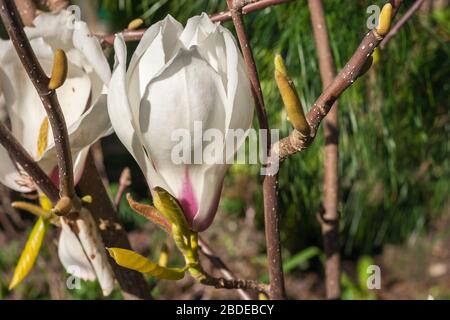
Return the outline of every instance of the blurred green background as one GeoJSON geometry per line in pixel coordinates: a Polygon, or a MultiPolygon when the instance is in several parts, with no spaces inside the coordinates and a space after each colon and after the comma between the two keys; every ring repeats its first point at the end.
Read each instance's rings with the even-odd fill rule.
{"type": "MultiPolygon", "coordinates": [[[[353,280],[345,274],[343,278],[344,292],[346,298],[375,298],[361,288],[364,278],[361,265],[365,266],[388,245],[406,245],[412,238],[425,237],[437,229],[436,224],[450,215],[450,107],[450,10],[447,5],[433,6],[433,1],[428,1],[412,20],[407,23],[385,49],[380,52],[380,60],[369,72],[344,93],[340,100],[340,144],[339,148],[340,202],[342,251],[344,258],[352,263],[353,280]]],[[[271,127],[280,129],[282,138],[292,130],[285,113],[273,78],[273,60],[275,53],[281,53],[297,87],[304,107],[308,110],[322,90],[307,2],[298,0],[291,3],[265,9],[246,16],[246,23],[261,80],[271,127]]],[[[282,214],[282,237],[287,269],[321,270],[321,236],[316,214],[320,204],[323,172],[323,136],[321,130],[315,142],[308,150],[289,158],[283,165],[280,172],[280,210],[282,214]]],[[[82,6],[82,18],[112,33],[125,28],[130,20],[141,16],[148,26],[170,14],[184,24],[189,17],[205,12],[212,13],[226,9],[226,1],[220,0],[101,0],[72,2],[82,6]]],[[[259,233],[256,263],[263,267],[264,255],[261,180],[257,166],[234,166],[227,177],[217,225],[222,226],[224,220],[244,221],[255,218],[255,224],[250,232],[259,233]]],[[[364,0],[352,1],[324,0],[327,21],[333,53],[338,70],[344,66],[366,32],[367,7],[372,4],[382,5],[384,1],[364,0]]],[[[112,193],[117,189],[116,181],[124,165],[132,166],[134,182],[132,189],[137,198],[145,199],[144,182],[130,156],[126,154],[114,136],[102,141],[106,167],[110,177],[112,193]]],[[[142,228],[145,222],[132,212],[125,201],[120,206],[123,220],[130,231],[142,228]]],[[[147,250],[155,254],[160,246],[157,236],[152,236],[154,240],[147,250]]],[[[214,226],[210,232],[212,239],[224,239],[214,226]]],[[[415,1],[405,0],[400,15],[415,1]]],[[[91,298],[96,296],[87,294],[74,298],[91,298]]],[[[232,23],[228,22],[223,24],[234,31],[232,23]]],[[[5,265],[0,255],[0,270],[5,265]]],[[[130,54],[137,44],[130,44],[130,54]]],[[[240,223],[238,227],[246,228],[248,224],[240,223]]]]}

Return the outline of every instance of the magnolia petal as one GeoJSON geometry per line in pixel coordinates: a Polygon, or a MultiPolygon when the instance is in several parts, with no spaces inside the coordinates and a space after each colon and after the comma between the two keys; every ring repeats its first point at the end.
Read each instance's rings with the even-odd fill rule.
{"type": "Polygon", "coordinates": [[[229,166],[227,165],[212,165],[208,167],[205,167],[203,171],[201,171],[194,167],[190,167],[190,175],[192,175],[192,180],[197,183],[196,190],[200,205],[198,210],[192,221],[192,229],[199,232],[206,230],[211,224],[216,214],[220,199],[225,174],[229,166]]]}
{"type": "Polygon", "coordinates": [[[138,131],[130,109],[126,87],[126,45],[122,35],[117,34],[114,45],[115,51],[115,66],[110,83],[109,92],[107,99],[108,103],[108,111],[112,125],[118,137],[135,159],[148,181],[156,183],[161,186],[165,186],[165,184],[159,175],[156,173],[150,160],[145,153],[144,146],[142,139],[138,131]]]}
{"type": "Polygon", "coordinates": [[[41,105],[41,101],[35,89],[18,58],[19,57],[15,57],[2,62],[2,68],[0,71],[0,79],[4,92],[6,106],[11,124],[11,131],[16,138],[32,156],[36,156],[37,152],[37,145],[40,128],[42,122],[46,116],[45,110],[41,105]]]}
{"type": "Polygon", "coordinates": [[[104,54],[100,44],[96,36],[91,34],[88,27],[86,23],[82,21],[78,21],[77,26],[74,30],[73,36],[72,40],[75,48],[79,50],[88,61],[90,66],[92,66],[98,76],[99,76],[103,83],[107,85],[109,83],[111,76],[111,71],[107,60],[104,54]]]}
{"type": "Polygon", "coordinates": [[[61,232],[58,245],[58,254],[61,262],[67,272],[83,280],[94,281],[96,277],[94,270],[85,253],[81,245],[79,240],[68,224],[67,224],[62,217],[60,220],[62,229],[61,232]]]}
{"type": "MultiPolygon", "coordinates": [[[[92,86],[90,77],[80,68],[69,62],[68,74],[66,80],[62,86],[56,90],[59,102],[68,128],[79,119],[84,112],[89,106],[87,105],[91,96],[91,88],[92,86]]],[[[42,63],[46,72],[50,72],[51,70],[50,63],[42,63]]],[[[49,143],[53,140],[53,136],[49,134],[49,143]]],[[[35,103],[38,105],[39,101],[35,103]]]]}
{"type": "Polygon", "coordinates": [[[133,57],[127,75],[125,76],[126,60],[125,43],[120,35],[116,40],[116,66],[111,83],[108,107],[112,123],[118,135],[139,164],[152,188],[159,186],[175,196],[180,203],[191,228],[197,231],[201,231],[207,228],[213,219],[219,202],[224,176],[229,165],[225,164],[228,156],[233,156],[245,140],[253,118],[253,99],[250,86],[242,56],[236,43],[230,32],[218,24],[212,23],[206,14],[189,20],[185,29],[179,34],[179,25],[169,18],[152,26],[147,32],[142,43],[133,57]],[[205,144],[202,140],[202,134],[209,129],[215,129],[215,134],[222,143],[231,137],[231,129],[239,129],[242,133],[233,149],[225,152],[223,145],[217,145],[220,156],[215,159],[223,162],[206,163],[194,155],[203,155],[205,144]],[[172,153],[175,149],[179,150],[182,143],[184,153],[191,162],[175,164],[172,153]],[[186,143],[180,142],[179,137],[190,139],[186,143]],[[120,100],[128,94],[128,98],[120,100]]]}
{"type": "MultiPolygon", "coordinates": [[[[195,198],[191,193],[184,198],[182,194],[186,195],[182,179],[186,170],[184,165],[174,165],[171,150],[179,143],[171,137],[178,130],[186,130],[194,140],[190,142],[190,149],[188,153],[196,152],[202,154],[202,131],[212,128],[225,132],[224,124],[226,97],[221,78],[200,56],[194,47],[191,51],[181,50],[170,66],[167,67],[162,75],[155,78],[149,85],[145,99],[141,101],[140,116],[140,129],[149,149],[149,156],[153,161],[158,172],[163,178],[169,188],[168,191],[179,199],[182,204],[190,224],[198,209],[199,193],[195,190],[195,198]],[[177,92],[177,94],[160,95],[159,92],[177,92]],[[194,123],[201,126],[198,133],[194,123]],[[180,114],[180,117],[174,117],[174,114],[180,114]]],[[[198,186],[198,181],[193,181],[193,185],[198,186]]]]}
{"type": "Polygon", "coordinates": [[[214,23],[211,21],[206,13],[203,13],[199,16],[191,17],[188,21],[180,37],[180,40],[184,45],[187,49],[198,45],[207,38],[210,34],[215,32],[217,27],[219,24],[214,23]]]}
{"type": "MultiPolygon", "coordinates": [[[[102,95],[95,104],[68,128],[72,156],[74,160],[74,172],[76,176],[81,175],[81,170],[84,165],[84,161],[87,155],[87,148],[104,136],[111,133],[111,124],[106,109],[106,95],[102,95]]],[[[38,162],[44,170],[45,172],[50,173],[55,167],[56,152],[54,142],[52,140],[51,143],[42,157],[38,162]]]]}
{"type": "Polygon", "coordinates": [[[26,186],[22,183],[19,182],[23,180],[23,178],[18,171],[15,165],[10,158],[7,150],[0,146],[0,157],[1,161],[0,170],[0,182],[7,187],[14,190],[18,192],[29,192],[32,190],[26,186]]]}
{"type": "Polygon", "coordinates": [[[106,254],[105,247],[94,220],[90,212],[86,208],[82,208],[79,214],[79,219],[76,220],[77,227],[79,231],[78,236],[85,252],[94,270],[104,295],[107,296],[111,293],[114,288],[114,276],[106,254]]]}
{"type": "Polygon", "coordinates": [[[68,51],[64,47],[71,45],[73,32],[76,26],[74,23],[76,22],[76,18],[74,14],[67,10],[60,10],[62,11],[51,13],[43,13],[37,16],[33,21],[33,26],[24,28],[28,38],[33,39],[41,37],[45,37],[56,46],[61,47],[64,51],[68,51]]]}
{"type": "Polygon", "coordinates": [[[226,72],[227,76],[227,92],[228,102],[226,114],[225,125],[227,129],[226,134],[227,139],[230,134],[230,129],[234,130],[243,129],[245,130],[245,134],[241,136],[236,143],[235,152],[241,147],[248,135],[248,130],[251,126],[254,112],[254,101],[249,80],[245,69],[245,65],[236,43],[230,31],[223,28],[222,31],[226,47],[227,68],[226,72]]]}
{"type": "MultiPolygon", "coordinates": [[[[178,42],[178,38],[183,29],[180,23],[169,15],[165,19],[158,22],[151,26],[144,34],[131,59],[127,74],[127,82],[131,86],[137,85],[141,96],[145,90],[146,85],[161,69],[172,57],[179,46],[178,42]]],[[[129,102],[132,104],[131,97],[129,102]]]]}

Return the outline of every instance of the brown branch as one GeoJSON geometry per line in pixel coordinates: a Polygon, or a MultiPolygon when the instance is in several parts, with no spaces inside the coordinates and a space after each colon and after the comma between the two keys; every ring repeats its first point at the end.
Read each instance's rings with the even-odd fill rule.
{"type": "Polygon", "coordinates": [[[31,177],[38,187],[55,204],[59,199],[59,192],[57,188],[49,178],[34,160],[12,134],[8,128],[2,123],[0,123],[0,143],[10,154],[14,160],[18,162],[25,172],[31,177]]]}
{"type": "Polygon", "coordinates": [[[116,208],[117,211],[119,206],[119,205],[124,193],[126,190],[131,184],[131,174],[130,170],[127,166],[122,172],[119,179],[119,184],[118,189],[116,195],[114,199],[114,204],[116,208]]]}
{"type": "Polygon", "coordinates": [[[215,278],[215,277],[208,276],[204,279],[200,280],[203,285],[212,286],[218,289],[234,289],[251,290],[257,292],[262,292],[268,295],[268,285],[260,283],[256,281],[251,280],[235,279],[215,278]]]}
{"type": "MultiPolygon", "coordinates": [[[[319,126],[322,121],[328,113],[333,105],[344,91],[356,81],[364,65],[383,38],[373,30],[367,33],[353,55],[344,67],[317,99],[313,106],[306,116],[311,129],[310,136],[303,137],[300,132],[293,130],[289,136],[281,139],[273,149],[278,154],[280,164],[288,157],[309,147],[314,140],[319,126]]],[[[401,1],[397,0],[400,5],[401,1]]]]}
{"type": "Polygon", "coordinates": [[[16,49],[18,55],[30,79],[34,85],[40,97],[46,111],[52,128],[57,156],[59,172],[59,183],[60,195],[71,198],[75,195],[73,173],[73,166],[67,129],[63,114],[56,95],[56,91],[48,89],[49,79],[43,70],[36,56],[24,31],[22,25],[16,6],[12,0],[0,0],[1,9],[0,14],[8,34],[16,49]]]}
{"type": "Polygon", "coordinates": [[[405,24],[405,23],[409,21],[420,8],[424,2],[424,0],[416,0],[415,2],[394,26],[393,26],[389,32],[381,42],[380,45],[380,49],[384,49],[387,44],[398,32],[405,24]]]}
{"type": "MultiPolygon", "coordinates": [[[[231,281],[235,279],[235,277],[230,269],[226,265],[223,261],[203,239],[199,237],[199,250],[212,264],[223,276],[227,280],[231,281]]],[[[243,289],[239,288],[237,291],[243,300],[251,300],[251,298],[243,289]]]]}
{"type": "MultiPolygon", "coordinates": [[[[338,181],[338,168],[339,156],[338,151],[339,135],[338,102],[336,101],[328,114],[325,118],[324,129],[325,138],[324,159],[323,203],[325,212],[324,219],[319,219],[322,231],[324,250],[326,256],[325,269],[326,295],[328,299],[339,299],[341,294],[340,283],[340,268],[339,222],[338,205],[339,186],[338,181]]],[[[323,88],[329,87],[336,75],[336,69],[329,41],[328,32],[323,5],[321,0],[308,0],[312,24],[317,51],[323,88]]]]}
{"type": "MultiPolygon", "coordinates": [[[[103,241],[106,247],[118,247],[127,249],[131,249],[127,234],[123,227],[119,222],[117,212],[104,186],[101,178],[95,166],[91,153],[89,153],[83,174],[78,185],[83,194],[92,196],[93,200],[91,204],[86,205],[96,222],[103,241]]],[[[122,290],[125,299],[150,299],[150,289],[142,274],[136,271],[118,266],[108,253],[109,260],[116,278],[122,290]]]]}
{"type": "MultiPolygon", "coordinates": [[[[252,0],[248,1],[244,0],[241,4],[245,4],[242,8],[242,14],[246,14],[269,7],[293,1],[294,0],[262,0],[258,1],[252,0]]],[[[134,41],[139,41],[147,29],[143,27],[142,29],[130,30],[126,29],[122,31],[123,36],[125,41],[129,42],[134,41]]],[[[223,22],[228,21],[232,19],[230,10],[229,11],[221,12],[210,15],[211,20],[214,22],[223,22]]],[[[115,37],[114,33],[109,35],[98,36],[98,37],[102,46],[105,47],[112,46],[114,43],[115,37]]]]}
{"type": "MultiPolygon", "coordinates": [[[[266,242],[267,249],[269,276],[270,283],[269,298],[276,300],[285,299],[284,275],[282,265],[279,217],[278,204],[278,178],[277,174],[265,175],[263,184],[264,202],[264,211],[266,242]]],[[[227,0],[227,4],[231,14],[245,62],[249,78],[252,86],[252,90],[255,100],[260,129],[267,129],[266,134],[266,155],[270,156],[271,145],[270,136],[268,130],[268,123],[263,96],[255,63],[251,48],[245,29],[245,25],[243,19],[242,9],[246,2],[240,1],[227,0]]]]}
{"type": "MultiPolygon", "coordinates": [[[[294,0],[262,0],[258,1],[253,1],[249,3],[242,7],[242,14],[245,15],[253,12],[259,10],[265,9],[265,8],[293,1],[294,0]]],[[[230,11],[224,11],[226,12],[215,13],[217,14],[212,14],[210,17],[212,21],[217,22],[222,22],[227,21],[232,19],[232,16],[230,11]]]]}

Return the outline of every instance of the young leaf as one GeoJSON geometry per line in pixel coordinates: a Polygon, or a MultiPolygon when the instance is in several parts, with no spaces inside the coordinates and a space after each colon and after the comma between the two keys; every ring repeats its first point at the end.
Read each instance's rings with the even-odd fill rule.
{"type": "Polygon", "coordinates": [[[180,205],[176,199],[167,191],[160,187],[153,188],[153,200],[155,206],[169,222],[176,225],[181,229],[182,233],[186,235],[190,234],[189,230],[190,230],[182,209],[180,205]]]}
{"type": "Polygon", "coordinates": [[[130,194],[127,194],[126,196],[129,204],[132,209],[137,213],[141,215],[154,223],[158,226],[163,230],[170,234],[171,230],[170,223],[159,213],[157,209],[149,205],[139,203],[133,200],[130,194]]]}
{"type": "Polygon", "coordinates": [[[12,279],[9,286],[9,290],[11,290],[21,282],[28,274],[32,268],[34,264],[42,244],[43,238],[48,227],[48,221],[42,217],[39,217],[31,232],[24,249],[20,257],[17,265],[12,279]]]}
{"type": "Polygon", "coordinates": [[[146,258],[131,250],[124,249],[120,248],[107,248],[108,252],[118,265],[130,269],[153,276],[159,279],[176,280],[181,280],[184,276],[185,270],[181,268],[170,268],[162,267],[146,258]]]}

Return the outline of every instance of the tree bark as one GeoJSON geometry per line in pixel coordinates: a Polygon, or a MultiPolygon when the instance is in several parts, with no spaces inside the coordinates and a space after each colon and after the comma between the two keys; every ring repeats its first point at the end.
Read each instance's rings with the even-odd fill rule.
{"type": "MultiPolygon", "coordinates": [[[[325,119],[324,124],[325,143],[324,154],[323,209],[320,211],[319,220],[322,230],[324,250],[326,255],[326,263],[325,267],[326,279],[326,294],[328,299],[339,299],[341,294],[340,285],[340,256],[339,233],[339,224],[338,201],[339,194],[338,179],[338,163],[339,159],[338,150],[339,133],[338,110],[338,102],[336,101],[325,119]]],[[[319,62],[320,71],[323,87],[324,89],[331,84],[336,75],[336,69],[330,45],[323,6],[321,0],[308,0],[319,62]]]]}

